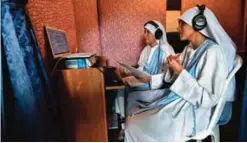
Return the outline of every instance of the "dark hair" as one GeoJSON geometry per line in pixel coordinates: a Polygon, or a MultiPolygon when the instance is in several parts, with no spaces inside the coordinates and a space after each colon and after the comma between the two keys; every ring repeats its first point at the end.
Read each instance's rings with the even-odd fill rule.
{"type": "Polygon", "coordinates": [[[187,23],[181,19],[178,20],[179,24],[181,23],[183,25],[187,23]]]}

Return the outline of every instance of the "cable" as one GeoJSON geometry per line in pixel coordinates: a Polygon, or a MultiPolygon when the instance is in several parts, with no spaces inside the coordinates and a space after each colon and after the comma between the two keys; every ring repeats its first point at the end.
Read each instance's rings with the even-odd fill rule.
{"type": "Polygon", "coordinates": [[[52,78],[53,76],[58,64],[61,60],[66,58],[67,57],[63,57],[59,59],[58,59],[52,70],[51,74],[52,78]]]}
{"type": "Polygon", "coordinates": [[[104,76],[104,71],[103,71],[98,67],[94,67],[97,68],[104,76]]]}

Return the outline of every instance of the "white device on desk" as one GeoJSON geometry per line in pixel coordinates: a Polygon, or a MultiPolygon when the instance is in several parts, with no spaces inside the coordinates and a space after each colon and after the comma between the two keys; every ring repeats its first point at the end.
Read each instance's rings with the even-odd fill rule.
{"type": "Polygon", "coordinates": [[[65,31],[58,29],[46,26],[45,27],[45,28],[47,35],[50,47],[51,47],[52,54],[54,59],[58,59],[53,69],[52,74],[56,70],[58,63],[63,60],[64,62],[64,67],[67,69],[72,69],[87,68],[93,65],[96,61],[95,54],[93,53],[71,53],[67,39],[67,37],[65,31]]]}

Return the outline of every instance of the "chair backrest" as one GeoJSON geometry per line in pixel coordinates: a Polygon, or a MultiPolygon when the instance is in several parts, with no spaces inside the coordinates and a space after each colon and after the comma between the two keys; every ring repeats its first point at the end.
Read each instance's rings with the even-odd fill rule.
{"type": "Polygon", "coordinates": [[[235,64],[233,69],[232,70],[229,74],[227,78],[226,82],[222,90],[219,101],[215,108],[214,112],[208,127],[207,129],[208,131],[212,131],[215,127],[221,115],[225,105],[227,99],[227,95],[226,93],[230,83],[236,73],[240,68],[241,67],[243,62],[241,57],[237,55],[235,60],[235,64]]]}

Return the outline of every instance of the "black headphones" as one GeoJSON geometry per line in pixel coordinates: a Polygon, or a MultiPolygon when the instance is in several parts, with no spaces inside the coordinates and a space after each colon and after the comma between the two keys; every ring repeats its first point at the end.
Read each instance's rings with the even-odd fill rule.
{"type": "Polygon", "coordinates": [[[199,31],[204,29],[207,25],[207,21],[205,16],[204,15],[205,5],[195,5],[198,7],[199,11],[199,12],[192,20],[192,25],[194,29],[194,30],[199,31]]]}
{"type": "Polygon", "coordinates": [[[155,26],[156,30],[154,35],[157,40],[159,40],[163,35],[163,33],[158,24],[153,21],[148,21],[148,22],[144,24],[144,28],[147,24],[150,24],[154,26],[155,26]]]}

